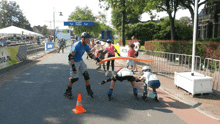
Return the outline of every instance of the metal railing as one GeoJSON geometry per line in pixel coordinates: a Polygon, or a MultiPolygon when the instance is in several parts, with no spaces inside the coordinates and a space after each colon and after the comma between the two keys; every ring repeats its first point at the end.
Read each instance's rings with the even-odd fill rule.
{"type": "MultiPolygon", "coordinates": [[[[147,50],[146,52],[147,56],[146,55],[147,59],[150,59],[156,61],[153,63],[151,63],[152,71],[153,69],[156,73],[171,77],[173,77],[175,71],[191,71],[192,55],[182,54],[166,52],[154,51],[147,50]]],[[[194,67],[195,71],[201,72],[201,57],[199,56],[195,56],[195,63],[194,67]]]]}
{"type": "MultiPolygon", "coordinates": [[[[154,60],[154,63],[149,64],[151,67],[153,72],[157,73],[158,74],[174,78],[174,73],[176,72],[191,71],[192,63],[192,55],[183,54],[166,52],[156,51],[145,50],[144,59],[147,59],[154,60]]],[[[214,91],[218,91],[218,95],[220,92],[220,60],[218,60],[210,58],[205,58],[203,64],[200,56],[195,56],[194,71],[209,76],[213,78],[213,89],[214,91]]]]}

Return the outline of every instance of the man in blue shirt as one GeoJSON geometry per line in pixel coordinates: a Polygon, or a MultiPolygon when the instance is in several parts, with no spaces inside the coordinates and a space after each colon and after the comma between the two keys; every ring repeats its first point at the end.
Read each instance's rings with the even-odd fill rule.
{"type": "Polygon", "coordinates": [[[88,55],[88,56],[93,59],[98,60],[96,61],[100,62],[99,58],[95,57],[95,55],[91,52],[88,44],[90,41],[90,34],[86,32],[83,32],[81,36],[82,37],[81,41],[74,43],[74,45],[72,45],[70,53],[68,57],[69,59],[70,71],[70,76],[68,86],[65,93],[64,92],[64,96],[68,96],[66,97],[71,98],[72,94],[71,89],[72,91],[72,84],[78,80],[79,78],[79,71],[84,77],[86,85],[86,89],[88,93],[88,95],[92,97],[93,99],[93,93],[90,86],[89,82],[90,76],[89,78],[89,74],[87,70],[87,66],[84,62],[82,58],[83,55],[86,51],[88,55]]]}

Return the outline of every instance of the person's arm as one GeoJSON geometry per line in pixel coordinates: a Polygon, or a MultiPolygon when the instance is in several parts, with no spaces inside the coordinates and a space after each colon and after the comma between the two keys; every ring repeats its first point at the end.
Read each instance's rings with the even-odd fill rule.
{"type": "Polygon", "coordinates": [[[139,51],[140,47],[140,42],[138,45],[137,53],[139,51]]]}
{"type": "Polygon", "coordinates": [[[114,47],[114,53],[115,51],[118,55],[119,57],[120,55],[116,49],[114,47]]]}
{"type": "Polygon", "coordinates": [[[136,82],[141,82],[146,78],[143,76],[139,77],[136,77],[136,82]]]}
{"type": "Polygon", "coordinates": [[[71,62],[73,73],[75,73],[76,75],[77,71],[75,65],[73,56],[75,55],[75,52],[71,51],[71,52],[68,57],[69,57],[70,62],[71,62]]]}

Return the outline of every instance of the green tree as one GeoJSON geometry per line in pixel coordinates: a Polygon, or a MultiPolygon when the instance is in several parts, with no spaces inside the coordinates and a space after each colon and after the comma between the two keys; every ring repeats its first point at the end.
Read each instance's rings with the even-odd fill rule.
{"type": "Polygon", "coordinates": [[[106,20],[106,15],[103,13],[99,11],[98,14],[98,16],[96,16],[97,21],[102,22],[100,23],[104,23],[108,20],[106,20]]]}
{"type": "Polygon", "coordinates": [[[181,17],[179,20],[180,23],[189,24],[193,23],[192,22],[190,18],[191,17],[184,16],[186,17],[181,17]]]}
{"type": "MultiPolygon", "coordinates": [[[[80,8],[78,5],[75,10],[73,10],[75,11],[70,14],[72,15],[70,15],[68,20],[73,21],[95,21],[96,19],[97,18],[93,15],[91,10],[86,6],[85,8],[80,8]]],[[[73,28],[73,34],[81,35],[82,32],[88,32],[94,35],[97,35],[98,31],[100,27],[98,23],[96,22],[94,22],[94,26],[93,27],[91,26],[70,26],[70,28],[73,28]]]]}
{"type": "Polygon", "coordinates": [[[171,40],[174,40],[175,36],[175,29],[174,24],[175,26],[174,22],[176,14],[176,13],[180,8],[181,10],[181,8],[179,0],[148,0],[145,8],[144,11],[148,12],[155,9],[156,7],[157,12],[166,11],[169,16],[171,31],[171,40]]]}
{"type": "MultiPolygon", "coordinates": [[[[134,18],[131,16],[136,16],[139,14],[136,14],[142,12],[143,9],[142,6],[145,5],[145,0],[99,0],[100,2],[100,8],[105,8],[107,10],[110,8],[112,8],[114,12],[115,9],[119,10],[117,12],[121,13],[121,31],[122,41],[124,46],[125,44],[125,32],[126,16],[126,11],[131,13],[127,13],[127,17],[130,18],[134,18]],[[131,11],[132,9],[132,13],[131,11]]],[[[120,26],[117,24],[120,24],[120,18],[118,21],[115,17],[115,19],[113,19],[114,23],[114,25],[118,25],[119,26],[115,27],[117,30],[120,29],[120,26]]],[[[119,16],[117,15],[119,14],[116,14],[112,16],[116,17],[119,16]]]]}
{"type": "Polygon", "coordinates": [[[13,25],[21,28],[25,28],[25,29],[33,31],[33,29],[31,27],[29,22],[23,14],[21,10],[19,5],[14,1],[9,1],[9,2],[5,0],[2,0],[0,3],[0,19],[1,17],[0,23],[1,21],[0,25],[0,29],[1,28],[7,27],[13,25]],[[14,21],[12,20],[12,16],[16,17],[17,19],[18,17],[18,21],[14,21]]]}
{"type": "Polygon", "coordinates": [[[45,36],[46,36],[50,35],[50,31],[48,30],[46,25],[44,25],[41,30],[41,34],[45,36]]]}
{"type": "MultiPolygon", "coordinates": [[[[132,8],[129,8],[129,10],[128,8],[126,12],[125,10],[125,25],[128,24],[134,24],[140,22],[140,19],[141,13],[137,14],[135,13],[131,13],[133,12],[132,8]]],[[[122,21],[121,22],[122,18],[122,14],[119,10],[119,8],[114,8],[111,13],[112,13],[112,21],[111,19],[112,23],[112,24],[114,27],[115,28],[119,31],[123,29],[121,29],[122,21]]],[[[125,29],[125,33],[126,31],[128,29],[125,29]]]]}

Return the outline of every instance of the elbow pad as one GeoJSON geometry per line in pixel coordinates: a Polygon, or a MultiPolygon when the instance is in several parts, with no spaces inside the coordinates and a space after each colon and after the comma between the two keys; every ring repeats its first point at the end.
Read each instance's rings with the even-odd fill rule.
{"type": "Polygon", "coordinates": [[[69,54],[68,56],[69,60],[74,59],[72,54],[69,54]]]}

